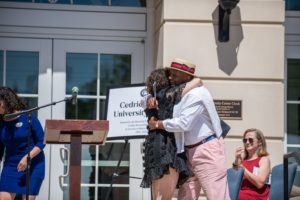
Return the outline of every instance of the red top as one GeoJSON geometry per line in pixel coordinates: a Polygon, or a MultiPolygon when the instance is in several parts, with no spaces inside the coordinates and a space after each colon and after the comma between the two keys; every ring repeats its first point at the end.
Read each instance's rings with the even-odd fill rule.
{"type": "MultiPolygon", "coordinates": [[[[239,200],[267,200],[269,195],[269,185],[265,184],[261,189],[259,189],[248,180],[244,175],[242,182],[241,189],[239,193],[239,200]]],[[[253,173],[253,168],[255,167],[259,168],[259,162],[261,158],[262,157],[259,157],[253,160],[246,160],[242,161],[242,163],[243,167],[253,173]]]]}

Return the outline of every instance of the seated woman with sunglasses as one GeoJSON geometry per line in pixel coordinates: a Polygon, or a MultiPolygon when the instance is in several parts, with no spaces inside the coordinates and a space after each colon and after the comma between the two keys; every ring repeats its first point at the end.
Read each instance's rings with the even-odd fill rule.
{"type": "Polygon", "coordinates": [[[267,151],[265,138],[263,134],[260,130],[254,128],[252,129],[248,129],[244,132],[243,139],[244,147],[237,147],[235,154],[235,160],[232,167],[237,169],[240,167],[244,167],[244,176],[242,182],[241,188],[239,194],[239,200],[267,200],[269,195],[269,187],[266,183],[270,173],[270,160],[268,156],[269,154],[267,151]]]}

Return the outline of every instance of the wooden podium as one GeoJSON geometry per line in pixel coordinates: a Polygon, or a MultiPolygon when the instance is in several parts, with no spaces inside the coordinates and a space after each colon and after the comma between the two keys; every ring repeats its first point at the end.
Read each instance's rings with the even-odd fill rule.
{"type": "Polygon", "coordinates": [[[46,120],[45,129],[45,143],[56,144],[70,144],[70,167],[69,190],[69,200],[80,200],[80,195],[81,187],[80,189],[81,177],[81,144],[104,144],[105,142],[109,127],[109,122],[105,120],[46,120]]]}

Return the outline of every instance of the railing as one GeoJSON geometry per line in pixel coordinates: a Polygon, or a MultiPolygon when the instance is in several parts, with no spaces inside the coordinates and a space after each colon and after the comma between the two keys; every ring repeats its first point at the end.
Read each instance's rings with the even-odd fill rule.
{"type": "Polygon", "coordinates": [[[288,158],[292,158],[291,157],[295,158],[296,162],[300,165],[300,156],[295,152],[291,152],[284,154],[283,158],[284,160],[284,200],[288,200],[289,199],[288,188],[288,158]]]}

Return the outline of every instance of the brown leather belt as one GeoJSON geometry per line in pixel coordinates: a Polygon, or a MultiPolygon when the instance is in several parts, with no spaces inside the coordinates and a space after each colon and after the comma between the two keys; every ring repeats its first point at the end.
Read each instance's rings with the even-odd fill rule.
{"type": "Polygon", "coordinates": [[[197,143],[190,145],[186,145],[185,148],[193,148],[200,145],[205,143],[218,137],[216,135],[212,135],[210,136],[209,136],[206,138],[197,143]]]}

